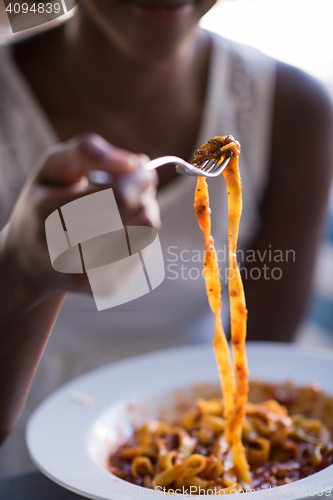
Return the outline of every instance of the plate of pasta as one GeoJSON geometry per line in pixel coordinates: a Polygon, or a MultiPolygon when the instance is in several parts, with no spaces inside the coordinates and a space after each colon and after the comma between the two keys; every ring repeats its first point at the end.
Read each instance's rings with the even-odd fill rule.
{"type": "MultiPolygon", "coordinates": [[[[47,398],[30,419],[27,430],[27,442],[32,459],[40,470],[57,483],[77,493],[92,499],[112,500],[165,495],[163,488],[151,489],[131,483],[110,472],[110,455],[131,439],[133,432],[152,420],[171,422],[197,409],[196,401],[201,399],[214,400],[219,393],[218,374],[211,346],[199,344],[145,355],[120,362],[98,369],[71,382],[47,398]]],[[[299,415],[301,411],[309,418],[322,421],[326,428],[333,430],[333,357],[330,352],[286,344],[264,343],[248,343],[247,352],[251,379],[249,400],[254,403],[275,398],[294,415],[299,415]]],[[[268,494],[273,498],[304,498],[319,494],[326,496],[333,491],[333,465],[298,481],[271,489],[246,493],[251,499],[258,500],[268,494]]],[[[266,410],[258,414],[260,423],[267,414],[266,410]]],[[[219,420],[213,418],[213,423],[218,430],[219,420]]],[[[288,447],[291,443],[286,438],[284,442],[288,447]]],[[[191,493],[185,489],[184,497],[191,493]]],[[[317,431],[327,432],[319,427],[317,431]]]]}
{"type": "Polygon", "coordinates": [[[245,494],[256,499],[264,495],[285,498],[308,498],[315,495],[329,496],[333,487],[333,354],[303,350],[297,346],[268,343],[245,345],[247,313],[244,290],[236,256],[239,225],[242,208],[242,185],[239,167],[240,144],[231,136],[215,136],[195,152],[193,163],[206,171],[211,165],[225,164],[222,174],[226,181],[228,204],[228,241],[229,259],[228,278],[231,340],[228,344],[221,320],[221,287],[217,257],[211,230],[211,216],[208,187],[204,176],[198,176],[194,199],[194,211],[204,239],[203,274],[209,305],[215,318],[212,346],[200,345],[146,355],[92,372],[68,384],[46,400],[30,419],[27,430],[27,442],[30,453],[37,466],[48,476],[67,488],[89,498],[100,500],[168,495],[193,496],[245,494]],[[253,380],[249,384],[249,371],[253,380]]]}

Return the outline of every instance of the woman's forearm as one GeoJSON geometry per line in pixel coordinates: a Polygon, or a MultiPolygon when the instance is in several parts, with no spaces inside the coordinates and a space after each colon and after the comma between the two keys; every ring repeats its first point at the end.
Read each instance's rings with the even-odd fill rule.
{"type": "Polygon", "coordinates": [[[5,439],[17,422],[25,403],[33,378],[53,325],[65,296],[63,293],[55,293],[44,297],[42,292],[30,287],[10,258],[2,253],[0,244],[0,381],[0,444],[5,439]]]}

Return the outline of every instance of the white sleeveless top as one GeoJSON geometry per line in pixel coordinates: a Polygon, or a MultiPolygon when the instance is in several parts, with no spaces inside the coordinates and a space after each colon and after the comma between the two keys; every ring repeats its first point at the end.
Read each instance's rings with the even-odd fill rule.
{"type": "MultiPolygon", "coordinates": [[[[195,217],[193,206],[195,178],[184,176],[159,191],[158,199],[161,210],[162,228],[159,234],[166,267],[166,277],[163,283],[152,292],[132,302],[98,313],[92,297],[69,294],[59,315],[37,371],[25,410],[16,428],[0,450],[0,475],[21,473],[33,469],[24,443],[24,430],[27,419],[34,409],[48,394],[73,377],[103,364],[139,353],[194,342],[211,341],[214,329],[213,316],[209,309],[202,276],[203,238],[195,217]]],[[[197,140],[198,147],[213,136],[231,134],[242,143],[241,172],[243,182],[244,206],[240,232],[240,247],[246,247],[255,235],[260,223],[259,206],[264,194],[268,175],[267,159],[269,152],[275,81],[275,61],[256,50],[213,35],[213,49],[207,95],[201,127],[197,140]]],[[[15,201],[29,173],[42,153],[59,140],[25,80],[10,58],[10,49],[3,46],[0,50],[0,228],[5,225],[15,201]]],[[[227,205],[225,179],[221,176],[209,182],[212,215],[212,232],[215,239],[224,283],[227,266],[227,205]]],[[[226,296],[224,292],[224,323],[227,329],[228,313],[226,296]]]]}

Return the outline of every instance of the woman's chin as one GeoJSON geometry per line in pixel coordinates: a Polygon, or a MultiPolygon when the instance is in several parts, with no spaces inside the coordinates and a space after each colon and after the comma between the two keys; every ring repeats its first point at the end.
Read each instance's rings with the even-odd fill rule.
{"type": "Polygon", "coordinates": [[[215,2],[211,0],[90,0],[86,0],[84,4],[90,8],[86,9],[109,39],[129,58],[148,64],[156,62],[160,63],[171,58],[177,54],[184,41],[193,30],[202,16],[211,6],[215,2]]]}
{"type": "Polygon", "coordinates": [[[195,10],[195,3],[192,1],[182,1],[170,2],[166,1],[162,2],[154,2],[154,3],[144,0],[128,0],[126,3],[131,13],[147,23],[168,24],[183,20],[192,16],[195,10]]]}

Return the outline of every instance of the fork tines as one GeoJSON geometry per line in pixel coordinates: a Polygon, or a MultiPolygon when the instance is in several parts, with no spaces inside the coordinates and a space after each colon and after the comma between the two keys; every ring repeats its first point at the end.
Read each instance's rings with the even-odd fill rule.
{"type": "Polygon", "coordinates": [[[210,172],[214,169],[218,162],[218,160],[216,159],[212,160],[207,160],[205,161],[200,165],[200,169],[205,171],[209,173],[210,172]]]}

